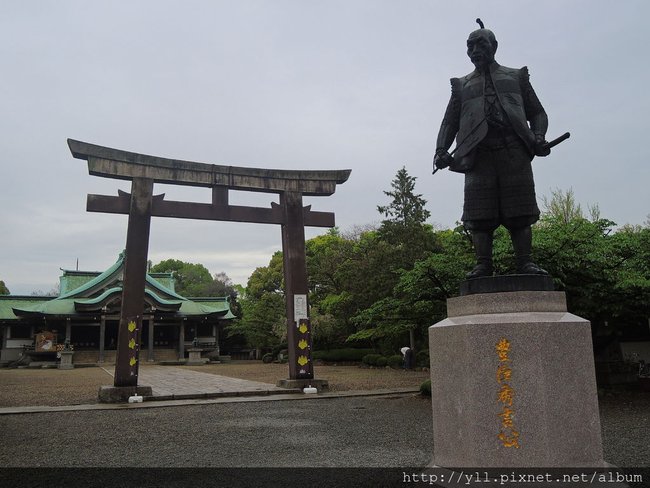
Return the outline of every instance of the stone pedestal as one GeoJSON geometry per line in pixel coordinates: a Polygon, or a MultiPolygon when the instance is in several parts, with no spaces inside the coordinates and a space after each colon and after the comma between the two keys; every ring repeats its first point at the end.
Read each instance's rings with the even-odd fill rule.
{"type": "Polygon", "coordinates": [[[434,445],[433,465],[445,467],[604,467],[590,322],[567,312],[565,293],[552,291],[516,291],[497,293],[481,293],[448,299],[448,318],[429,328],[431,367],[434,445]]]}
{"type": "Polygon", "coordinates": [[[64,350],[59,352],[60,356],[60,360],[58,366],[57,364],[58,369],[63,369],[65,370],[74,368],[73,359],[74,351],[68,351],[64,350]]]}
{"type": "Polygon", "coordinates": [[[276,386],[283,388],[292,389],[298,388],[301,389],[311,386],[312,387],[317,388],[318,392],[325,391],[329,390],[328,380],[322,379],[281,379],[277,381],[276,386]]]}
{"type": "Polygon", "coordinates": [[[110,385],[105,386],[100,386],[98,394],[98,399],[100,403],[124,403],[128,402],[128,398],[135,395],[139,395],[145,397],[152,397],[152,386],[137,386],[117,387],[110,385]]]}
{"type": "Polygon", "coordinates": [[[203,365],[209,362],[209,358],[201,358],[202,348],[190,348],[188,351],[188,359],[186,363],[188,365],[203,365]]]}

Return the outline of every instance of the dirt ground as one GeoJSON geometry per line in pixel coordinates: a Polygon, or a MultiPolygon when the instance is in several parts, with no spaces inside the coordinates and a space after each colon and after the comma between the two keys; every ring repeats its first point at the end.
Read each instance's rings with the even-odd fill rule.
{"type": "MultiPolygon", "coordinates": [[[[100,386],[112,384],[113,366],[76,368],[71,370],[45,369],[0,369],[0,407],[31,406],[53,406],[97,403],[98,390],[100,386]]],[[[368,390],[411,387],[418,388],[423,381],[429,378],[429,372],[362,368],[358,366],[322,366],[315,366],[316,378],[328,379],[331,391],[356,390],[368,390]]],[[[201,366],[183,367],[202,372],[274,384],[280,379],[288,378],[288,366],[284,364],[264,364],[259,361],[235,361],[230,363],[212,364],[201,366]]]]}
{"type": "MultiPolygon", "coordinates": [[[[315,365],[315,377],[328,380],[330,391],[359,390],[370,390],[392,388],[419,387],[424,380],[429,379],[429,373],[425,371],[416,371],[396,370],[388,368],[364,368],[356,366],[315,365]]],[[[264,364],[260,362],[240,361],[236,362],[190,367],[188,369],[242,379],[257,381],[274,384],[281,378],[288,378],[288,364],[264,364]]]]}

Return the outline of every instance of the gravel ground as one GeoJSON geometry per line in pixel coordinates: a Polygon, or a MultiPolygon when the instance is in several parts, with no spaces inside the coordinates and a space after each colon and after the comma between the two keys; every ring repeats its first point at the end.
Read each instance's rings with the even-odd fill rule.
{"type": "MultiPolygon", "coordinates": [[[[418,395],[403,395],[395,397],[365,397],[229,403],[141,409],[84,411],[11,415],[0,415],[0,466],[5,467],[259,467],[419,467],[429,464],[432,450],[431,401],[418,395]]],[[[605,460],[619,467],[650,467],[650,393],[625,391],[605,393],[599,397],[605,460]]],[[[6,397],[19,390],[33,390],[40,393],[21,397],[37,401],[45,395],[56,395],[60,392],[74,390],[73,384],[86,391],[75,398],[96,398],[96,384],[105,384],[109,375],[98,367],[68,371],[0,370],[0,398],[7,402],[6,397]],[[38,382],[29,380],[35,372],[44,375],[38,382]],[[62,379],[68,381],[67,388],[58,382],[62,379]]],[[[366,374],[386,382],[388,378],[409,378],[419,385],[420,378],[401,371],[366,370],[332,366],[331,374],[322,376],[332,381],[338,368],[352,377],[366,374]]],[[[231,374],[251,374],[232,365],[231,374]]]]}
{"type": "Polygon", "coordinates": [[[0,428],[3,438],[0,448],[0,466],[61,466],[232,467],[341,466],[354,467],[427,465],[431,456],[431,409],[429,400],[410,395],[396,398],[363,397],[335,399],[255,402],[122,410],[84,411],[0,416],[0,428]]]}
{"type": "MultiPolygon", "coordinates": [[[[417,395],[405,395],[398,397],[365,397],[199,405],[145,409],[85,411],[0,416],[0,430],[3,438],[0,447],[0,466],[323,466],[418,466],[428,463],[432,451],[431,414],[430,401],[417,395]],[[129,440],[124,439],[125,430],[129,440]]],[[[601,418],[605,459],[618,467],[650,467],[650,395],[628,392],[618,395],[600,397],[601,418]]]]}
{"type": "Polygon", "coordinates": [[[599,396],[599,402],[603,443],[605,458],[608,462],[617,466],[634,467],[650,467],[650,392],[620,391],[622,392],[607,392],[599,396]]]}

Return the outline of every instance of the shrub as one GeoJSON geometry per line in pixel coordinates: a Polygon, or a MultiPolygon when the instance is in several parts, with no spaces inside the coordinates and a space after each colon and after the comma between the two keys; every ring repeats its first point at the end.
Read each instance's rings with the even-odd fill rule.
{"type": "Polygon", "coordinates": [[[370,366],[375,366],[379,358],[382,357],[380,354],[367,354],[362,358],[362,362],[367,365],[370,366]]]}
{"type": "Polygon", "coordinates": [[[337,349],[317,351],[313,351],[313,359],[317,359],[328,362],[357,362],[362,361],[365,356],[374,351],[371,349],[364,349],[344,348],[342,349],[337,349]]]}
{"type": "Polygon", "coordinates": [[[430,367],[430,360],[429,351],[427,350],[422,350],[416,353],[416,366],[419,367],[430,367]]]}
{"type": "Polygon", "coordinates": [[[380,356],[380,357],[376,359],[376,361],[375,365],[378,367],[384,367],[388,365],[388,358],[384,357],[385,356],[380,356]]]}
{"type": "Polygon", "coordinates": [[[267,364],[272,362],[273,360],[273,354],[271,353],[267,353],[262,356],[262,362],[267,364]]]}
{"type": "Polygon", "coordinates": [[[402,367],[403,363],[403,356],[399,355],[393,355],[387,358],[387,365],[394,369],[399,369],[402,367]]]}
{"type": "Polygon", "coordinates": [[[282,350],[286,350],[288,348],[288,344],[286,342],[277,345],[273,347],[271,353],[274,358],[277,357],[282,350]]]}
{"type": "Polygon", "coordinates": [[[425,396],[431,396],[431,380],[429,379],[423,382],[420,386],[420,393],[425,396]]]}

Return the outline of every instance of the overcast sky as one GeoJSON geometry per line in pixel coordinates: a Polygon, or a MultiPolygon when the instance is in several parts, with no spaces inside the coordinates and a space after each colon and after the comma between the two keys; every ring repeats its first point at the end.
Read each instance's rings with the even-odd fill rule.
{"type": "MultiPolygon", "coordinates": [[[[130,190],[127,182],[89,176],[85,162],[71,157],[66,138],[142,153],[208,163],[288,169],[352,169],[351,178],[330,197],[313,197],[306,202],[315,210],[336,212],[337,225],[343,230],[381,220],[375,206],[389,202],[383,193],[402,165],[417,179],[416,189],[427,199],[433,225],[452,227],[461,215],[463,175],[443,171],[430,175],[436,136],[450,93],[449,77],[465,75],[473,69],[465,53],[465,42],[479,16],[500,41],[496,61],[511,67],[529,66],[532,83],[549,116],[549,140],[569,130],[573,135],[548,157],[534,160],[538,200],[555,188],[572,189],[581,205],[599,204],[602,216],[620,223],[642,224],[650,213],[648,124],[650,68],[647,37],[650,3],[645,0],[510,1],[358,0],[122,1],[4,1],[0,19],[0,162],[2,171],[0,181],[0,277],[14,295],[55,287],[61,268],[103,270],[112,264],[125,245],[127,216],[85,212],[87,193],[116,195],[118,189],[130,190]]],[[[281,243],[279,226],[153,218],[149,254],[154,263],[170,257],[205,264],[212,273],[225,272],[236,282],[244,284],[254,267],[266,265],[281,243]]],[[[176,200],[210,201],[210,190],[156,185],[154,190],[176,200]]],[[[241,193],[230,197],[233,204],[268,206],[275,195],[241,193]]],[[[324,231],[309,229],[307,238],[324,231]]]]}

